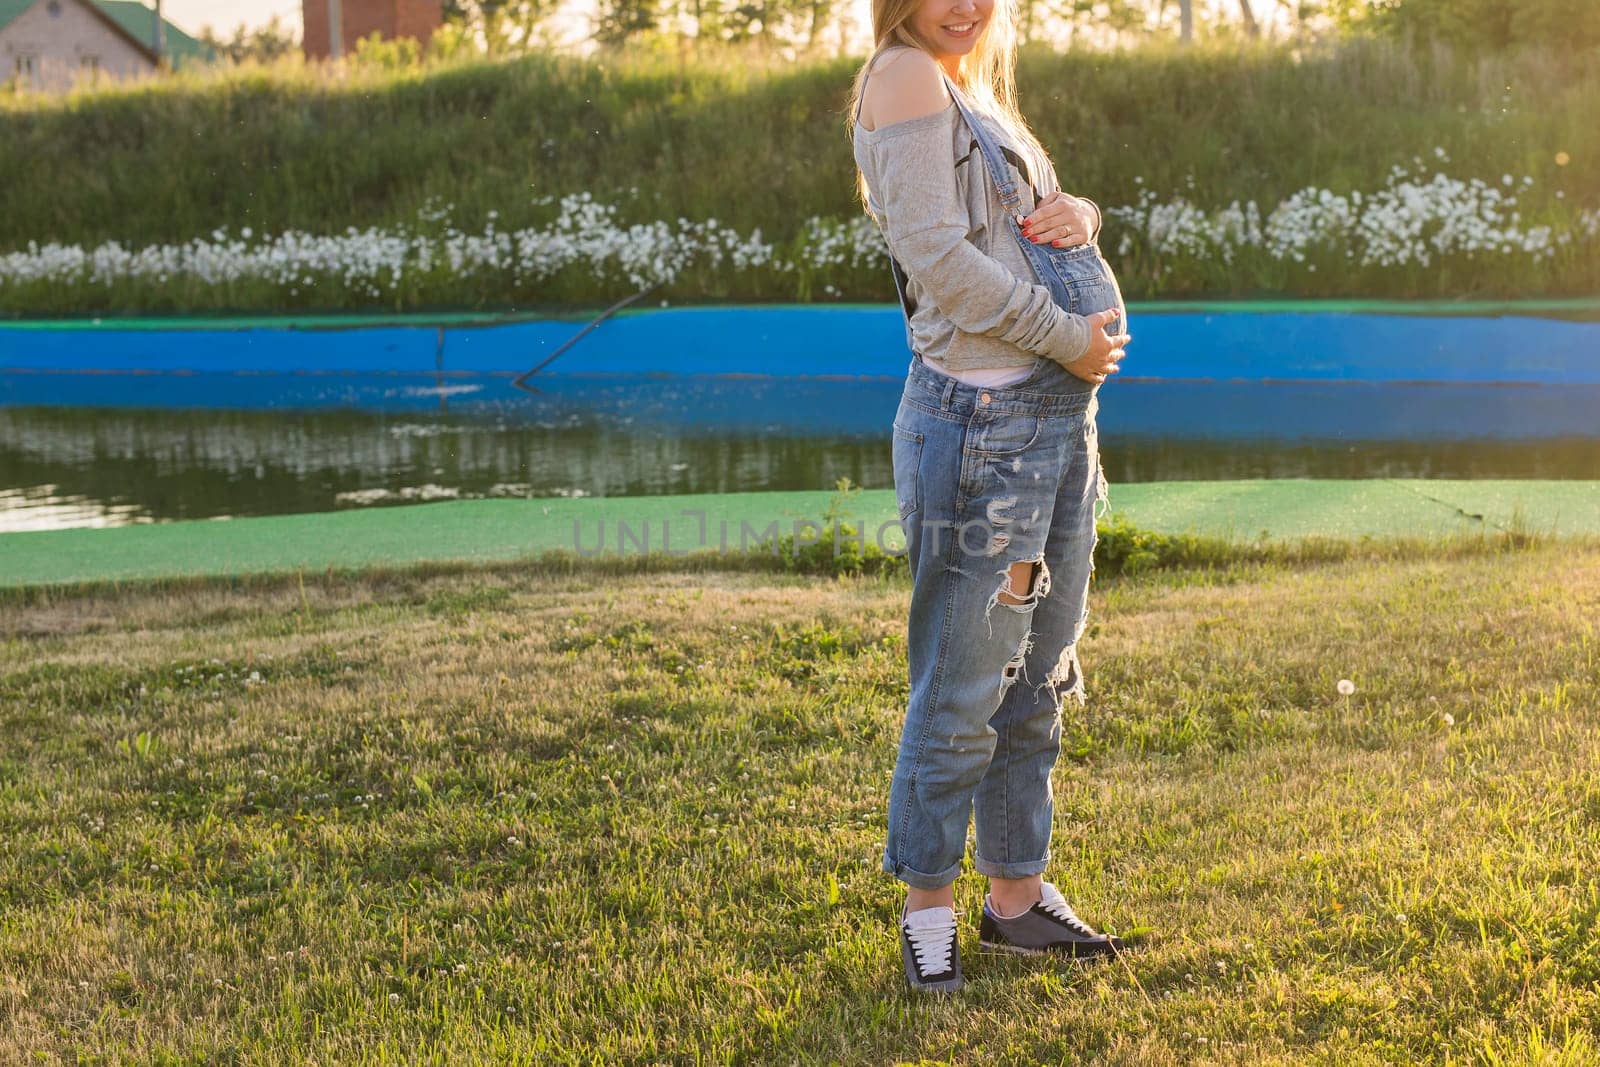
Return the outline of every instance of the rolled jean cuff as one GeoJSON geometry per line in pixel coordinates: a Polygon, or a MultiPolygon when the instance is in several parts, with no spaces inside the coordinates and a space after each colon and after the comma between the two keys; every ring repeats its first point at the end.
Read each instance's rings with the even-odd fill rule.
{"type": "Polygon", "coordinates": [[[918,871],[902,863],[897,865],[885,852],[882,868],[885,872],[893,875],[910,886],[921,889],[940,889],[954,882],[961,869],[960,861],[940,873],[930,874],[918,871]]]}
{"type": "Polygon", "coordinates": [[[1048,865],[1050,858],[1048,851],[1044,858],[1036,861],[1023,861],[1008,863],[997,863],[983,858],[974,853],[974,868],[986,877],[997,877],[1005,879],[1018,879],[1043,874],[1048,865]]]}

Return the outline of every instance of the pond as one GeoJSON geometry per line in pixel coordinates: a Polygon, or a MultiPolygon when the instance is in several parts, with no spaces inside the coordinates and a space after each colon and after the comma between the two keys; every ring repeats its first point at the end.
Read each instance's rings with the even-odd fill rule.
{"type": "MultiPolygon", "coordinates": [[[[813,362],[865,373],[772,374],[772,352],[745,361],[766,372],[705,371],[716,345],[659,349],[676,372],[641,366],[630,339],[617,336],[585,353],[581,373],[556,362],[518,388],[511,370],[446,368],[444,330],[420,329],[431,369],[374,370],[364,362],[412,363],[402,330],[342,331],[287,349],[273,331],[13,332],[0,365],[0,531],[306,512],[487,496],[610,496],[832,488],[841,477],[870,490],[892,487],[888,435],[908,355],[890,317],[887,343],[875,336],[871,358],[860,357],[863,323],[835,325],[858,345],[856,357],[813,362]],[[334,364],[335,368],[284,367],[283,352],[298,351],[295,362],[334,364]],[[243,359],[259,364],[247,370],[216,369],[243,359]],[[202,338],[230,338],[220,353],[202,338]]],[[[1508,320],[1407,320],[1402,328],[1431,340],[1408,362],[1403,348],[1356,380],[1334,344],[1267,347],[1250,378],[1243,339],[1219,324],[1245,318],[1259,348],[1263,317],[1203,315],[1203,331],[1185,338],[1170,316],[1144,316],[1129,309],[1134,335],[1168,333],[1147,361],[1124,364],[1169,372],[1116,377],[1101,388],[1100,428],[1107,477],[1112,483],[1249,478],[1600,478],[1600,324],[1534,320],[1588,331],[1521,355],[1529,381],[1505,381],[1505,364],[1456,344],[1456,364],[1442,362],[1435,343],[1446,325],[1459,338],[1463,321],[1504,325],[1508,320]],[[1180,376],[1198,337],[1239,375],[1227,378],[1180,376]],[[1408,379],[1422,363],[1434,368],[1435,381],[1408,379]]],[[[536,343],[498,360],[531,365],[547,357],[536,343]]],[[[473,354],[490,363],[480,329],[473,354]]],[[[885,329],[880,308],[866,332],[885,329]]]]}
{"type": "MultiPolygon", "coordinates": [[[[899,381],[545,378],[541,397],[524,395],[503,376],[454,377],[444,383],[393,375],[6,375],[0,391],[0,531],[286,513],[480,496],[601,496],[830,488],[842,476],[867,489],[892,486],[887,434],[899,393],[899,381]],[[233,390],[248,391],[260,407],[214,407],[233,390]]],[[[1600,478],[1600,387],[1157,382],[1128,379],[1103,386],[1099,420],[1106,473],[1111,482],[1296,477],[1600,478]]]]}

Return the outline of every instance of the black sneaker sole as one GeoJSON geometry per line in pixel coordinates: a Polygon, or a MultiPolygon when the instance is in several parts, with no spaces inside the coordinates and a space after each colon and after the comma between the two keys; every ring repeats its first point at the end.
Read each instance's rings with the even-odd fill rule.
{"type": "Polygon", "coordinates": [[[1019,955],[1032,956],[1052,956],[1085,963],[1111,958],[1119,952],[1127,949],[1088,949],[1078,952],[1076,946],[1068,943],[1061,943],[1059,947],[1040,947],[1036,948],[1015,945],[1007,942],[980,939],[978,943],[980,950],[1002,952],[1019,955]]]}

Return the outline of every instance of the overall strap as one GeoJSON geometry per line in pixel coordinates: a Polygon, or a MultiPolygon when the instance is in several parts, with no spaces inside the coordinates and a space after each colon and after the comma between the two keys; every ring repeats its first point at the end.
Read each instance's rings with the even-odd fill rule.
{"type": "Polygon", "coordinates": [[[1031,209],[1026,207],[1006,164],[999,145],[968,104],[965,94],[941,67],[941,74],[954,101],[978,144],[986,166],[1007,213],[1013,218],[1027,214],[1031,209]]]}

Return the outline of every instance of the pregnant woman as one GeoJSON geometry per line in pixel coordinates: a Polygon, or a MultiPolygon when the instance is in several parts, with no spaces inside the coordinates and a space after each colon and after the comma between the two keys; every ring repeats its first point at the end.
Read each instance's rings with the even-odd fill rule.
{"type": "Polygon", "coordinates": [[[1106,498],[1095,423],[1098,387],[1117,369],[1129,339],[1120,289],[1097,244],[1099,212],[1092,202],[1060,192],[1050,162],[1013,103],[1014,28],[1007,0],[873,0],[874,53],[858,74],[851,99],[851,132],[862,200],[887,242],[912,356],[892,432],[893,479],[914,582],[908,624],[910,695],[890,790],[884,869],[909,887],[899,926],[907,979],[915,990],[954,990],[962,984],[953,888],[975,817],[975,869],[989,879],[978,935],[983,949],[1089,958],[1115,953],[1123,943],[1085,923],[1043,874],[1048,865],[1054,810],[1050,777],[1059,752],[1062,699],[1085,700],[1077,647],[1086,621],[1097,504],[1106,498]]]}

